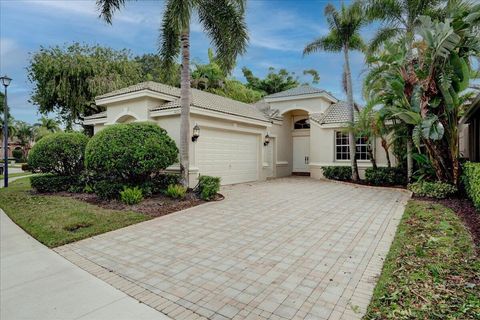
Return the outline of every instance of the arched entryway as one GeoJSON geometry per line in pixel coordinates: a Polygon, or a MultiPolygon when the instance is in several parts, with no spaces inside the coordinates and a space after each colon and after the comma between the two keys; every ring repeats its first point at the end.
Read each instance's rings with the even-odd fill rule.
{"type": "Polygon", "coordinates": [[[310,172],[309,164],[310,160],[310,120],[308,111],[299,109],[287,111],[284,115],[284,119],[289,119],[292,139],[292,174],[308,175],[310,172]]]}

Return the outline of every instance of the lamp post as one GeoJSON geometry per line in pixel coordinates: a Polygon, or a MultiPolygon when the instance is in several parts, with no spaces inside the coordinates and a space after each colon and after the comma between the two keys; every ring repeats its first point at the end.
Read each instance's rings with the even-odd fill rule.
{"type": "Polygon", "coordinates": [[[4,141],[4,187],[8,187],[8,117],[7,94],[7,87],[9,86],[12,79],[6,75],[1,77],[0,78],[0,79],[4,87],[4,129],[3,131],[4,141]]]}

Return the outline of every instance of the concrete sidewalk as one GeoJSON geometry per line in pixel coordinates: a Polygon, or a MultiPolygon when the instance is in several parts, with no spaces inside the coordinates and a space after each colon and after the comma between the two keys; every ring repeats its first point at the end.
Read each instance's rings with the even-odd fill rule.
{"type": "Polygon", "coordinates": [[[9,219],[0,208],[1,237],[0,242],[0,267],[1,272],[0,289],[0,316],[1,320],[39,319],[48,320],[59,319],[63,320],[72,319],[113,320],[170,319],[164,315],[130,297],[74,265],[38,242],[31,237],[9,219]]]}

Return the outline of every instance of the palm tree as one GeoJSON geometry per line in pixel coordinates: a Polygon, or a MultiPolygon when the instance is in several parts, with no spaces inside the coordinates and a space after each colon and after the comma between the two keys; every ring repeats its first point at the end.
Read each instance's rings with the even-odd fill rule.
{"type": "Polygon", "coordinates": [[[435,15],[440,13],[439,9],[439,5],[447,1],[445,0],[391,0],[387,1],[383,0],[363,0],[364,9],[367,17],[370,21],[381,21],[383,24],[369,43],[369,52],[374,52],[387,41],[391,41],[396,38],[401,37],[405,37],[407,46],[407,55],[409,57],[414,37],[414,29],[417,23],[417,18],[422,15],[435,15]]]}
{"type": "Polygon", "coordinates": [[[34,141],[35,136],[35,132],[34,127],[25,122],[21,121],[17,121],[15,125],[15,136],[18,140],[18,144],[22,145],[22,150],[24,158],[27,158],[29,148],[32,141],[34,141]]]}
{"type": "MultiPolygon", "coordinates": [[[[363,17],[362,9],[360,3],[356,2],[348,7],[343,4],[343,2],[339,12],[333,5],[329,4],[325,7],[325,14],[330,31],[328,35],[319,38],[308,44],[304,49],[304,56],[319,51],[343,52],[345,61],[344,72],[345,87],[347,95],[347,100],[349,107],[349,119],[352,124],[354,121],[354,104],[352,84],[349,57],[349,50],[363,50],[365,46],[363,41],[359,33],[360,28],[364,25],[365,21],[363,17]]],[[[356,157],[356,143],[354,133],[350,130],[349,135],[350,157],[352,169],[352,179],[357,182],[359,178],[356,157]]]]}
{"type": "Polygon", "coordinates": [[[39,120],[39,122],[34,124],[35,127],[39,127],[43,128],[47,131],[53,133],[61,130],[59,124],[59,122],[53,119],[42,116],[39,120]]]}
{"type": "MultiPolygon", "coordinates": [[[[181,53],[181,116],[180,139],[180,168],[183,186],[189,186],[189,147],[191,90],[190,73],[190,26],[192,15],[196,11],[200,22],[212,42],[220,66],[226,71],[231,71],[235,65],[236,57],[246,51],[248,37],[245,19],[245,10],[246,0],[166,0],[160,35],[160,54],[162,58],[164,70],[171,70],[177,58],[181,53]]],[[[97,0],[97,4],[103,17],[107,23],[111,23],[113,13],[125,5],[125,0],[97,0]]]]}

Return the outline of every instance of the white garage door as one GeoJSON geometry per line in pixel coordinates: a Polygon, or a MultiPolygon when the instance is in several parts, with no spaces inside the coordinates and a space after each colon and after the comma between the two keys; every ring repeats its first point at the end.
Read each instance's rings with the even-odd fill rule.
{"type": "Polygon", "coordinates": [[[257,135],[251,134],[228,131],[209,129],[202,129],[200,136],[196,143],[196,161],[201,175],[220,176],[222,185],[254,181],[258,180],[258,140],[257,135]]]}

